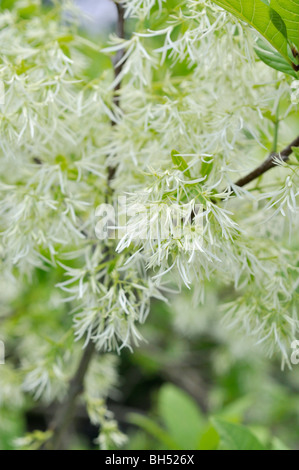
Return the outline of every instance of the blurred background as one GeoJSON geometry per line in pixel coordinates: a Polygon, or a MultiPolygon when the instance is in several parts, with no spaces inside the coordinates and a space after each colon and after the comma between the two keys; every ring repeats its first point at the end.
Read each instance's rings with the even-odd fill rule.
{"type": "MultiPolygon", "coordinates": [[[[115,355],[118,375],[108,401],[108,408],[114,415],[121,430],[129,437],[124,449],[176,449],[176,441],[181,449],[217,449],[219,439],[211,426],[211,418],[224,419],[230,423],[243,424],[267,446],[299,449],[299,381],[298,366],[291,370],[281,370],[280,358],[271,359],[255,344],[236,331],[230,331],[223,324],[218,302],[228,294],[210,284],[204,308],[192,307],[191,291],[169,299],[169,305],[154,300],[148,321],[140,330],[145,339],[135,351],[123,350],[120,356],[115,355]]],[[[58,318],[65,318],[65,322],[71,323],[70,305],[60,303],[54,288],[60,275],[55,272],[46,272],[37,270],[34,276],[34,287],[29,284],[16,294],[13,289],[9,290],[4,280],[0,281],[1,303],[1,316],[7,314],[13,315],[11,342],[7,351],[10,356],[14,357],[14,347],[18,349],[18,329],[22,330],[29,312],[31,320],[36,324],[45,316],[50,319],[47,329],[51,332],[51,322],[58,318]]],[[[37,429],[46,430],[56,405],[40,404],[29,398],[25,403],[19,403],[17,388],[11,406],[0,407],[0,449],[12,449],[16,438],[37,429]]],[[[75,421],[70,432],[68,445],[74,449],[96,449],[95,440],[98,434],[98,428],[91,425],[83,404],[78,407],[75,421]]],[[[9,374],[10,370],[6,366],[0,369],[1,374],[9,374]]],[[[41,328],[41,336],[46,333],[41,328]]]]}
{"type": "Polygon", "coordinates": [[[99,31],[106,32],[112,29],[116,23],[117,17],[117,13],[115,5],[111,0],[76,0],[75,2],[82,10],[87,16],[82,20],[82,26],[91,34],[99,34],[99,31]]]}

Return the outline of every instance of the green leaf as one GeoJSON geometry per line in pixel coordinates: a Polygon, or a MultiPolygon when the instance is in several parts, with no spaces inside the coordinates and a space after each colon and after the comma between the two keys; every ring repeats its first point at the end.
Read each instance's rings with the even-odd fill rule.
{"type": "Polygon", "coordinates": [[[165,445],[167,450],[178,450],[180,449],[178,445],[172,437],[158,425],[152,420],[136,413],[129,414],[129,422],[139,427],[145,431],[164,445],[165,445]]]}
{"type": "Polygon", "coordinates": [[[299,0],[271,0],[271,8],[275,10],[280,16],[283,20],[286,26],[288,39],[293,43],[298,51],[299,47],[299,0]]]}
{"type": "Polygon", "coordinates": [[[285,451],[290,450],[280,439],[275,437],[272,441],[272,450],[281,451],[285,451]]]}
{"type": "Polygon", "coordinates": [[[299,162],[299,148],[297,147],[292,147],[292,152],[293,150],[294,155],[298,162],[299,162]]]}
{"type": "Polygon", "coordinates": [[[202,177],[208,177],[205,179],[208,179],[211,172],[213,168],[213,164],[214,162],[213,157],[204,157],[203,161],[202,162],[201,169],[200,173],[202,177]]]}
{"type": "Polygon", "coordinates": [[[253,402],[252,397],[248,396],[243,396],[242,398],[235,400],[231,403],[225,406],[215,417],[220,419],[226,421],[232,422],[238,424],[242,421],[247,410],[252,406],[253,402]]]}
{"type": "Polygon", "coordinates": [[[24,6],[24,7],[19,9],[18,12],[21,18],[26,19],[28,19],[34,15],[36,15],[38,11],[38,6],[33,4],[33,5],[24,6]]]}
{"type": "Polygon", "coordinates": [[[13,8],[15,3],[16,3],[16,0],[3,0],[0,2],[0,6],[1,10],[10,9],[12,9],[13,8]]]}
{"type": "Polygon", "coordinates": [[[216,429],[219,434],[221,442],[221,446],[226,450],[266,450],[263,446],[250,430],[245,427],[240,425],[234,424],[221,420],[217,418],[213,418],[212,422],[216,429]]]}
{"type": "Polygon", "coordinates": [[[257,43],[258,47],[254,49],[258,57],[267,65],[274,69],[289,75],[295,78],[299,77],[290,64],[282,55],[277,52],[262,40],[258,40],[257,43]]]}
{"type": "Polygon", "coordinates": [[[273,113],[269,110],[263,110],[262,113],[264,117],[265,118],[269,120],[274,124],[276,123],[276,116],[272,114],[273,113]]]}
{"type": "MultiPolygon", "coordinates": [[[[273,23],[270,17],[269,5],[265,1],[259,0],[212,0],[217,4],[238,18],[246,22],[259,32],[276,50],[284,56],[286,60],[289,60],[288,53],[288,43],[286,37],[277,28],[273,23]]],[[[279,0],[271,1],[271,6],[282,18],[286,26],[288,36],[290,39],[289,29],[288,27],[289,23],[287,20],[286,16],[289,16],[291,21],[293,13],[290,14],[286,11],[284,12],[275,8],[274,3],[276,4],[279,0]]],[[[298,4],[299,0],[292,0],[292,2],[298,4]]],[[[291,3],[290,0],[285,0],[285,3],[291,3]]],[[[292,32],[290,37],[293,37],[292,32]]]]}
{"type": "Polygon", "coordinates": [[[178,154],[180,153],[175,150],[174,149],[171,153],[171,157],[174,165],[182,172],[184,172],[187,177],[191,178],[191,175],[186,162],[183,157],[178,154]]]}
{"type": "Polygon", "coordinates": [[[220,439],[218,434],[214,427],[210,426],[209,426],[207,430],[205,431],[201,437],[199,444],[198,450],[217,450],[219,446],[220,439]]]}
{"type": "Polygon", "coordinates": [[[288,40],[288,34],[286,25],[279,13],[272,8],[270,6],[269,10],[270,18],[273,24],[280,33],[288,40]]]}
{"type": "Polygon", "coordinates": [[[0,450],[14,450],[14,442],[18,437],[23,435],[25,431],[24,412],[20,409],[13,409],[1,407],[0,410],[0,418],[1,422],[0,433],[0,450]]]}
{"type": "Polygon", "coordinates": [[[198,445],[200,433],[202,432],[204,424],[202,416],[196,403],[185,392],[170,384],[162,386],[159,396],[159,412],[171,436],[179,445],[182,450],[194,450],[198,445]]]}

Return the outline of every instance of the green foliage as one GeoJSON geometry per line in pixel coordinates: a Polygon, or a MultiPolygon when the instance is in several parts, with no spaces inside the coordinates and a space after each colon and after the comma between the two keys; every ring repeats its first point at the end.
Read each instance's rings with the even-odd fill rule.
{"type": "Polygon", "coordinates": [[[26,428],[25,423],[24,417],[23,410],[16,408],[7,408],[3,406],[0,409],[0,450],[13,450],[15,446],[15,439],[20,436],[24,434],[26,428]]]}
{"type": "Polygon", "coordinates": [[[171,156],[173,164],[182,172],[186,174],[186,176],[190,178],[191,176],[188,166],[184,158],[175,150],[174,149],[171,153],[171,156]]]}
{"type": "Polygon", "coordinates": [[[270,46],[263,41],[259,39],[257,43],[258,46],[255,51],[257,55],[266,65],[291,76],[296,79],[298,75],[290,64],[282,55],[277,52],[270,46]]]}
{"type": "Polygon", "coordinates": [[[185,450],[196,448],[198,444],[200,435],[204,425],[204,420],[195,402],[182,391],[171,385],[165,385],[161,390],[159,394],[159,401],[158,403],[159,413],[168,431],[181,448],[185,450]]]}
{"type": "MultiPolygon", "coordinates": [[[[130,422],[140,428],[155,439],[161,446],[165,450],[251,450],[287,450],[287,448],[279,439],[270,437],[269,442],[262,443],[251,429],[231,421],[236,418],[235,411],[240,407],[230,407],[221,414],[221,417],[212,417],[208,418],[203,416],[195,402],[184,392],[172,385],[166,384],[159,390],[158,401],[159,420],[163,425],[157,424],[155,420],[136,414],[130,415],[130,422]]],[[[239,413],[237,419],[241,419],[243,412],[239,413]]]]}
{"type": "Polygon", "coordinates": [[[299,50],[299,0],[271,0],[270,2],[272,9],[275,13],[275,25],[284,35],[288,40],[292,44],[299,50]]]}
{"type": "Polygon", "coordinates": [[[295,69],[298,64],[299,36],[299,0],[212,0],[216,3],[240,19],[245,21],[258,31],[278,52],[283,57],[279,60],[276,54],[272,54],[272,57],[267,54],[259,54],[259,57],[268,65],[278,70],[285,72],[286,67],[285,62],[291,63],[295,69]],[[290,54],[290,50],[293,50],[292,57],[290,54]]]}
{"type": "Polygon", "coordinates": [[[1,0],[0,3],[0,8],[4,10],[6,9],[10,9],[13,8],[13,7],[16,2],[16,0],[1,0]]]}
{"type": "Polygon", "coordinates": [[[202,163],[200,173],[202,177],[206,177],[208,179],[213,169],[213,165],[214,161],[212,157],[207,156],[202,159],[202,163]]]}
{"type": "Polygon", "coordinates": [[[132,414],[130,417],[130,424],[134,424],[142,429],[161,443],[166,448],[170,450],[176,450],[180,449],[180,445],[176,441],[170,433],[166,432],[163,428],[156,424],[153,420],[137,414],[132,414]]]}
{"type": "Polygon", "coordinates": [[[293,148],[294,155],[298,162],[299,162],[299,149],[297,148],[293,148]]]}
{"type": "Polygon", "coordinates": [[[243,426],[238,425],[233,423],[226,422],[222,420],[217,418],[213,418],[212,422],[214,425],[215,429],[218,433],[220,438],[220,445],[221,449],[228,450],[266,450],[250,430],[243,426]]]}

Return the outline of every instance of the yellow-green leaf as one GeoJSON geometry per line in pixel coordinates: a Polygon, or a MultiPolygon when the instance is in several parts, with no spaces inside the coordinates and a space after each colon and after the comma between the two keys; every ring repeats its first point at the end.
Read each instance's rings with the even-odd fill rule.
{"type": "MultiPolygon", "coordinates": [[[[246,22],[259,32],[269,43],[289,61],[288,48],[288,42],[283,32],[279,31],[273,22],[273,11],[272,14],[272,20],[270,13],[271,9],[263,0],[212,0],[217,4],[238,18],[246,22]]],[[[272,10],[273,9],[279,14],[286,26],[288,37],[293,40],[295,30],[298,26],[298,20],[296,25],[291,26],[292,18],[294,19],[294,9],[296,10],[295,20],[298,10],[299,0],[274,0],[270,2],[272,10]],[[294,3],[294,8],[289,8],[291,3],[294,3]],[[277,4],[281,4],[280,8],[276,8],[277,4]],[[287,4],[289,10],[284,10],[287,4]],[[284,7],[281,6],[285,3],[284,7]]]]}
{"type": "Polygon", "coordinates": [[[182,172],[188,177],[191,178],[191,175],[186,162],[184,158],[175,150],[174,149],[171,153],[171,157],[174,165],[182,172]]]}

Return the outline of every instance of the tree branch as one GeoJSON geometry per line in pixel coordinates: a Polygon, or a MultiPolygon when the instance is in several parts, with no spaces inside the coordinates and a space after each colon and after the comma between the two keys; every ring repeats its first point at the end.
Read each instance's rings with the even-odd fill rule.
{"type": "MultiPolygon", "coordinates": [[[[118,13],[117,28],[117,34],[119,38],[125,38],[125,27],[124,8],[120,3],[116,3],[118,13]]],[[[115,57],[113,65],[114,65],[114,70],[115,78],[119,77],[122,71],[124,65],[123,58],[125,53],[124,49],[120,49],[117,53],[115,57]]],[[[118,93],[121,87],[121,81],[114,87],[114,103],[119,107],[119,95],[118,93]]],[[[116,125],[113,121],[111,125],[116,125]]]]}
{"type": "MultiPolygon", "coordinates": [[[[125,25],[124,8],[120,3],[116,3],[118,13],[117,28],[117,35],[121,38],[125,38],[125,25]]],[[[125,53],[124,49],[122,49],[117,52],[113,62],[115,78],[119,77],[122,71],[124,64],[123,58],[125,53]]],[[[114,89],[114,100],[113,98],[114,104],[118,107],[120,107],[120,98],[119,93],[121,86],[121,80],[116,85],[114,89]]],[[[118,167],[112,166],[108,166],[108,189],[110,186],[111,182],[114,178],[118,167]]],[[[111,121],[111,125],[115,127],[115,121],[111,121]]]]}
{"type": "Polygon", "coordinates": [[[289,158],[293,151],[292,148],[295,147],[299,147],[299,135],[292,143],[279,153],[272,152],[262,164],[253,171],[244,177],[238,180],[235,184],[235,186],[243,187],[261,176],[268,171],[276,166],[275,162],[275,158],[281,158],[285,163],[289,158]]]}
{"type": "Polygon", "coordinates": [[[62,450],[65,435],[74,417],[76,410],[77,400],[84,390],[84,380],[93,356],[95,352],[95,345],[91,340],[85,349],[76,373],[75,374],[69,385],[69,389],[65,400],[59,409],[57,410],[55,418],[50,426],[50,430],[53,432],[53,436],[48,442],[45,447],[49,450],[62,450]]]}
{"type": "MultiPolygon", "coordinates": [[[[50,428],[52,432],[52,438],[45,444],[44,449],[61,450],[63,446],[68,429],[75,416],[78,399],[84,390],[84,381],[93,357],[96,351],[95,345],[91,340],[84,351],[77,370],[73,378],[70,382],[67,395],[63,403],[57,410],[50,428]]],[[[124,38],[125,34],[125,26],[124,9],[119,3],[115,3],[118,11],[117,33],[120,38],[124,38]]],[[[117,54],[113,63],[115,78],[119,76],[122,70],[124,64],[122,61],[124,54],[123,48],[117,54]]],[[[115,175],[117,167],[108,166],[107,183],[109,189],[111,186],[111,182],[115,175]]],[[[118,108],[120,104],[119,92],[121,85],[121,81],[114,87],[114,103],[118,108]]],[[[111,120],[111,125],[114,126],[115,122],[111,120]]]]}

